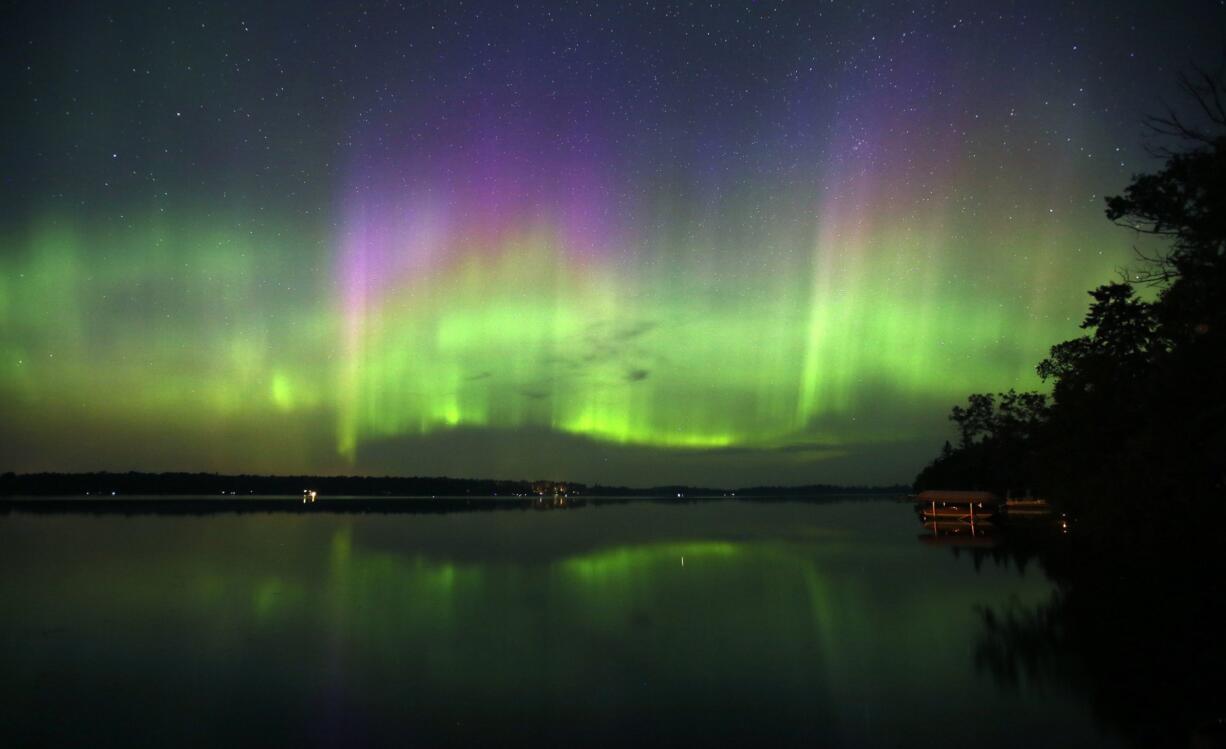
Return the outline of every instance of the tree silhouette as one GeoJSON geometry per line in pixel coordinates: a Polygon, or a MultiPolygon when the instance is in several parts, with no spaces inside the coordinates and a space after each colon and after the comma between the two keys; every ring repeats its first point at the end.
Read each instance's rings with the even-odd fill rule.
{"type": "Polygon", "coordinates": [[[1071,508],[1136,526],[1181,506],[1213,504],[1217,510],[1226,480],[1226,307],[1226,84],[1222,76],[1198,71],[1181,77],[1181,86],[1190,101],[1191,116],[1174,111],[1146,120],[1153,134],[1173,144],[1153,150],[1166,158],[1163,168],[1151,174],[1135,175],[1122,194],[1107,198],[1106,218],[1139,233],[1166,240],[1162,251],[1139,255],[1140,265],[1129,277],[1156,290],[1143,296],[1131,282],[1108,283],[1090,292],[1092,302],[1081,326],[1085,335],[1055,345],[1036,371],[1053,388],[1050,407],[1040,394],[971,395],[967,407],[955,406],[950,417],[958,427],[959,447],[946,451],[917,477],[917,489],[941,484],[1003,489],[1035,486],[1071,508]]]}

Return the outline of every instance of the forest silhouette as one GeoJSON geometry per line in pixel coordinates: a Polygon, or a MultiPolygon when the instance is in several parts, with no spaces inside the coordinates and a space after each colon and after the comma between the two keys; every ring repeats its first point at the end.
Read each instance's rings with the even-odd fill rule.
{"type": "Polygon", "coordinates": [[[1068,513],[1120,528],[1145,526],[1190,512],[1221,514],[1220,498],[1226,479],[1226,106],[1226,78],[1197,70],[1180,78],[1190,116],[1169,108],[1164,115],[1147,118],[1152,151],[1166,158],[1160,171],[1135,176],[1122,194],[1106,198],[1106,218],[1136,233],[1143,242],[1161,245],[1158,251],[1137,250],[1137,264],[1121,280],[1093,289],[1081,336],[1055,345],[1036,370],[1051,387],[1050,396],[1037,392],[970,395],[965,406],[955,406],[949,416],[958,429],[958,444],[950,445],[916,477],[915,488],[978,488],[1005,494],[1045,495],[1068,513]]]}
{"type": "Polygon", "coordinates": [[[1226,747],[1226,645],[1220,636],[1219,591],[1226,565],[1219,550],[1226,479],[1226,130],[1226,77],[1195,70],[1180,80],[1192,116],[1169,111],[1146,122],[1165,159],[1160,171],[1135,176],[1121,195],[1107,198],[1106,218],[1162,245],[1160,252],[1138,252],[1139,263],[1123,280],[1093,289],[1081,336],[1055,345],[1037,368],[1052,393],[978,393],[950,412],[959,437],[916,477],[915,489],[958,487],[1047,496],[1071,521],[1071,534],[1037,527],[1009,527],[997,549],[972,551],[976,566],[986,558],[1023,568],[1034,561],[1057,586],[1050,599],[1037,605],[982,609],[982,634],[975,650],[975,665],[1006,689],[1071,687],[1088,701],[1095,715],[1132,747],[1226,747]]]}

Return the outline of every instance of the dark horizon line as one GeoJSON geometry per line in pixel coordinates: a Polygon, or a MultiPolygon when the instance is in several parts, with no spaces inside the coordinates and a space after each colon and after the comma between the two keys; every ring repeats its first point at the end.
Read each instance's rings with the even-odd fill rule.
{"type": "Polygon", "coordinates": [[[131,471],[56,472],[16,473],[11,471],[0,474],[0,496],[55,495],[111,496],[110,492],[130,496],[134,494],[162,495],[293,496],[309,489],[331,496],[497,496],[501,493],[536,495],[562,488],[564,492],[606,496],[628,496],[688,494],[713,496],[734,493],[750,496],[773,496],[910,492],[911,486],[904,484],[875,485],[805,484],[781,485],[759,485],[735,488],[672,484],[633,487],[629,486],[550,479],[498,479],[437,476],[268,474],[230,474],[179,471],[157,472],[131,471]]]}

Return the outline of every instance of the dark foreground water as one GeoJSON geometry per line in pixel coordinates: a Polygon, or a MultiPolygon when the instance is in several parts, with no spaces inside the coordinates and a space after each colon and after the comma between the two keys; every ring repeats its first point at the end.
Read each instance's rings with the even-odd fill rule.
{"type": "Polygon", "coordinates": [[[1026,610],[1050,600],[1053,586],[1038,569],[995,564],[922,543],[911,507],[888,501],[756,504],[715,501],[689,504],[639,502],[539,512],[521,510],[443,514],[225,514],[181,517],[8,514],[0,524],[0,745],[137,746],[520,744],[666,743],[674,744],[762,742],[827,746],[1116,746],[1076,689],[1019,679],[1012,685],[984,663],[984,609],[1026,610]]]}

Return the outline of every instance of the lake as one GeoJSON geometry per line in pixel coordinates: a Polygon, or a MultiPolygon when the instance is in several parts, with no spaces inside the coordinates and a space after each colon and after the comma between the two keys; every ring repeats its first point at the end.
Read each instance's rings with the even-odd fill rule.
{"type": "Polygon", "coordinates": [[[617,502],[543,511],[522,509],[436,514],[261,513],[184,515],[8,514],[0,517],[0,666],[0,744],[69,746],[539,744],[800,744],[826,746],[1120,746],[1110,727],[1099,724],[1076,686],[1006,679],[985,664],[984,610],[1028,611],[1052,599],[1053,585],[1039,568],[919,542],[922,529],[908,504],[863,499],[820,502],[617,502]]]}

